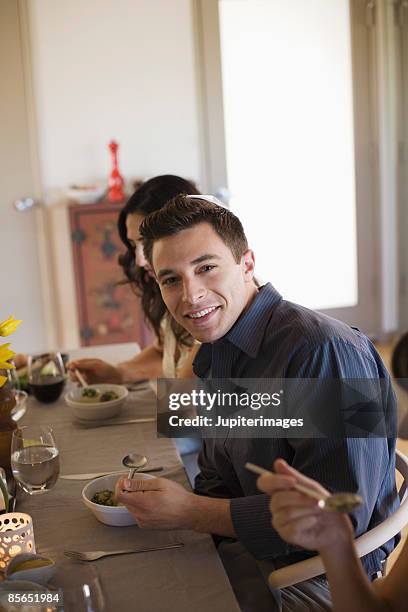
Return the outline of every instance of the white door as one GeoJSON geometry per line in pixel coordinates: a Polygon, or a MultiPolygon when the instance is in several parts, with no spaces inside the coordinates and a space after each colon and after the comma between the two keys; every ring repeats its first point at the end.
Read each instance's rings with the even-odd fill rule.
{"type": "Polygon", "coordinates": [[[289,0],[201,0],[202,43],[204,67],[203,88],[207,98],[209,176],[208,185],[213,193],[225,185],[231,192],[231,208],[242,220],[258,260],[257,271],[261,280],[272,282],[285,298],[325,312],[371,333],[378,330],[378,250],[375,240],[376,176],[371,98],[373,83],[370,71],[370,51],[374,29],[365,0],[289,0]]]}
{"type": "Polygon", "coordinates": [[[23,213],[18,212],[13,206],[14,201],[23,197],[34,197],[39,193],[34,178],[35,167],[34,142],[29,136],[30,121],[28,110],[26,86],[27,80],[23,65],[24,51],[22,41],[22,30],[24,26],[20,3],[15,0],[0,0],[0,81],[2,88],[0,101],[0,321],[12,314],[17,318],[22,319],[23,323],[10,340],[15,351],[28,352],[44,349],[47,343],[39,258],[39,232],[42,228],[39,224],[40,213],[31,210],[23,213]]]}

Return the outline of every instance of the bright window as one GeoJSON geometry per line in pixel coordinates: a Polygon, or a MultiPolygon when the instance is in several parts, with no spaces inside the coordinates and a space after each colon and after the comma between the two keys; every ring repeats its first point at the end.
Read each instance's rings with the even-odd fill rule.
{"type": "Polygon", "coordinates": [[[273,283],[286,298],[313,308],[325,309],[354,306],[358,301],[354,141],[349,0],[220,0],[219,5],[227,170],[232,209],[241,218],[256,257],[258,277],[273,283]]]}

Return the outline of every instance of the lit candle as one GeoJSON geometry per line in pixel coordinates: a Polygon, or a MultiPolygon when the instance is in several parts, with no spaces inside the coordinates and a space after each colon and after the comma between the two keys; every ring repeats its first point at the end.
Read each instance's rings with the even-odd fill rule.
{"type": "Polygon", "coordinates": [[[17,512],[14,512],[0,515],[0,569],[5,569],[12,558],[18,554],[23,553],[36,553],[35,546],[33,524],[32,519],[28,514],[17,512]]]}

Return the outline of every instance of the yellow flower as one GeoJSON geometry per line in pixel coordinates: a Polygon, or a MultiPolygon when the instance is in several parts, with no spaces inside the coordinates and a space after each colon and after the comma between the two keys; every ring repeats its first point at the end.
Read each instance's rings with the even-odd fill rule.
{"type": "Polygon", "coordinates": [[[10,348],[9,350],[10,343],[6,344],[0,345],[0,369],[13,369],[15,368],[14,364],[10,363],[9,361],[15,354],[10,348]]]}
{"type": "Polygon", "coordinates": [[[12,316],[11,316],[6,320],[0,323],[0,336],[7,336],[13,333],[20,324],[22,320],[17,320],[12,316]]]}
{"type": "MultiPolygon", "coordinates": [[[[11,344],[7,343],[7,344],[0,345],[0,370],[7,370],[15,368],[14,364],[10,363],[9,360],[13,358],[16,354],[9,348],[11,344]]],[[[16,320],[12,315],[6,320],[0,323],[0,336],[7,336],[13,333],[20,324],[22,320],[16,320]]],[[[8,378],[0,374],[0,388],[4,385],[8,378]]]]}
{"type": "MultiPolygon", "coordinates": [[[[0,370],[12,369],[16,367],[8,361],[16,354],[8,348],[10,345],[9,343],[7,344],[0,345],[0,370]]],[[[0,389],[4,385],[8,378],[0,374],[0,389]]]]}

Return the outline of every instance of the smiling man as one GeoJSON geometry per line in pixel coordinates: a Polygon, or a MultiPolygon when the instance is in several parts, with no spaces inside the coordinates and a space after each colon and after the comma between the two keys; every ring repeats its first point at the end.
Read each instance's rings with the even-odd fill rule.
{"type": "MultiPolygon", "coordinates": [[[[382,379],[387,388],[387,409],[392,418],[396,410],[388,374],[376,350],[364,335],[340,322],[286,301],[269,283],[259,289],[254,280],[254,253],[249,249],[241,223],[231,212],[197,197],[178,196],[159,211],[149,216],[141,227],[146,257],[154,270],[163,298],[171,315],[202,344],[194,364],[195,373],[202,378],[307,378],[382,379]]],[[[361,534],[385,519],[396,507],[394,440],[349,438],[323,439],[278,438],[274,439],[227,439],[205,440],[199,461],[200,469],[194,494],[163,478],[152,481],[119,481],[117,488],[118,498],[130,509],[141,527],[163,529],[184,528],[236,538],[256,559],[271,561],[275,568],[309,557],[311,553],[289,545],[281,539],[271,525],[267,496],[259,494],[254,477],[243,468],[246,460],[269,468],[278,456],[330,490],[348,490],[358,492],[366,502],[353,516],[356,534],[361,534]]],[[[329,601],[326,582],[319,577],[296,588],[296,595],[286,589],[284,596],[295,602],[294,609],[328,609],[329,601]]],[[[392,540],[364,558],[367,574],[373,578],[396,543],[392,540]]]]}
{"type": "MultiPolygon", "coordinates": [[[[231,328],[255,297],[257,290],[253,277],[254,271],[254,256],[243,237],[230,240],[230,246],[208,223],[204,223],[199,227],[193,227],[173,236],[166,237],[158,241],[154,249],[154,264],[163,299],[175,319],[196,339],[203,343],[212,343],[224,336],[231,328]],[[169,250],[173,253],[171,261],[178,263],[173,267],[166,267],[169,261],[168,254],[169,250]]],[[[235,227],[229,227],[231,235],[235,234],[235,227]]],[[[226,232],[225,240],[230,234],[226,232]]]]}

